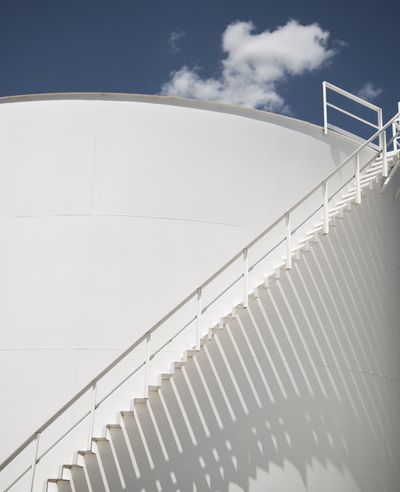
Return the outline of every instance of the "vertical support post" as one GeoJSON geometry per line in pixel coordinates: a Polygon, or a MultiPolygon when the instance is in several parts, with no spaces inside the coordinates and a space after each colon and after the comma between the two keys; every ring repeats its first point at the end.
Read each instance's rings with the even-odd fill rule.
{"type": "Polygon", "coordinates": [[[328,188],[327,181],[323,181],[322,187],[323,201],[322,206],[323,204],[323,233],[328,235],[329,231],[329,219],[328,198],[328,188]]]}
{"type": "MultiPolygon", "coordinates": [[[[386,131],[384,130],[385,131],[381,131],[379,138],[379,143],[381,152],[382,160],[382,173],[383,177],[387,177],[388,173],[387,151],[386,146],[386,131]]],[[[379,109],[378,114],[378,126],[380,130],[383,128],[383,118],[382,109],[379,109]]]]}
{"type": "Polygon", "coordinates": [[[196,345],[195,343],[196,350],[200,350],[201,325],[202,309],[202,290],[200,287],[197,291],[197,305],[196,326],[196,345]]]}
{"type": "Polygon", "coordinates": [[[151,333],[147,331],[146,338],[146,353],[145,364],[144,385],[144,398],[148,398],[149,375],[150,371],[150,364],[151,342],[151,333]]]}
{"type": "Polygon", "coordinates": [[[94,426],[95,417],[96,403],[97,388],[97,384],[95,381],[92,386],[92,394],[90,414],[90,424],[89,428],[88,441],[87,450],[91,450],[92,448],[92,441],[94,426]]]}
{"type": "Polygon", "coordinates": [[[285,217],[286,235],[286,268],[291,270],[292,266],[292,261],[291,250],[292,250],[291,243],[291,218],[289,213],[286,213],[285,217]]]}
{"type": "MultiPolygon", "coordinates": [[[[399,147],[398,144],[398,140],[400,137],[400,136],[397,136],[397,138],[394,138],[398,131],[400,131],[400,115],[399,118],[393,122],[392,126],[393,138],[393,149],[395,152],[397,151],[399,147]]],[[[400,113],[400,102],[398,102],[398,113],[400,113]]]]}
{"type": "Polygon", "coordinates": [[[324,80],[322,84],[323,86],[323,108],[324,128],[324,134],[326,135],[328,130],[327,111],[327,100],[326,87],[326,83],[324,80]]]}
{"type": "Polygon", "coordinates": [[[243,287],[243,307],[246,308],[248,307],[248,296],[249,292],[247,291],[249,290],[248,283],[248,275],[249,271],[248,266],[248,250],[246,247],[243,251],[243,280],[244,278],[243,287]]]}
{"type": "Polygon", "coordinates": [[[37,433],[35,437],[34,446],[34,455],[32,463],[31,472],[31,477],[30,492],[33,492],[35,479],[36,466],[37,462],[38,453],[39,445],[40,433],[37,433]]]}
{"type": "Polygon", "coordinates": [[[383,177],[387,177],[388,175],[388,166],[387,153],[387,149],[386,131],[383,131],[382,136],[383,134],[382,143],[382,164],[383,162],[382,173],[383,177]]]}
{"type": "MultiPolygon", "coordinates": [[[[398,130],[399,132],[400,130],[400,114],[399,117],[396,123],[396,134],[398,130]]],[[[398,140],[400,137],[400,136],[395,139],[396,141],[396,149],[397,151],[399,147],[398,144],[398,140]]],[[[398,103],[398,113],[400,113],[400,100],[398,103]]]]}
{"type": "Polygon", "coordinates": [[[360,172],[360,159],[359,154],[357,154],[355,160],[356,158],[355,173],[355,185],[356,193],[355,198],[356,204],[361,204],[361,193],[360,172]]]}

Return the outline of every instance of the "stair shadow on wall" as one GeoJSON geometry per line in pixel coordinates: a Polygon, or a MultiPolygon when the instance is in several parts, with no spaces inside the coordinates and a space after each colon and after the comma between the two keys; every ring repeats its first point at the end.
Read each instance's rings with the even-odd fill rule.
{"type": "MultiPolygon", "coordinates": [[[[265,490],[265,485],[259,480],[257,470],[269,472],[273,466],[283,468],[289,463],[299,472],[280,490],[310,490],[310,473],[316,461],[325,469],[332,465],[343,476],[350,474],[353,481],[340,491],[358,490],[365,492],[400,490],[398,417],[400,408],[398,357],[400,316],[395,294],[399,292],[399,274],[393,276],[384,239],[386,229],[380,220],[381,209],[380,194],[370,193],[366,204],[338,223],[330,235],[322,238],[306,254],[256,299],[222,330],[169,381],[164,381],[161,391],[151,393],[147,404],[137,404],[132,424],[128,430],[140,477],[130,476],[128,490],[196,491],[265,490]]],[[[328,472],[320,477],[319,487],[311,490],[335,490],[328,472]]],[[[398,229],[391,239],[399,238],[398,229]]]]}

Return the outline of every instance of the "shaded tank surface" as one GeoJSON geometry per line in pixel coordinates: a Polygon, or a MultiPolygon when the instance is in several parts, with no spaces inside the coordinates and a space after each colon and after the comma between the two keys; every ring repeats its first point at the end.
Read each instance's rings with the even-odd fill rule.
{"type": "MultiPolygon", "coordinates": [[[[8,403],[2,407],[0,452],[3,458],[93,375],[278,216],[337,166],[359,144],[341,136],[322,134],[321,128],[286,117],[217,104],[157,97],[89,94],[85,95],[58,95],[3,98],[0,105],[0,127],[2,138],[0,149],[0,307],[1,343],[2,399],[8,403]]],[[[261,466],[259,474],[269,470],[261,466]]],[[[377,273],[377,282],[384,283],[377,273]]]]}
{"type": "Polygon", "coordinates": [[[155,465],[154,470],[146,463],[146,451],[137,440],[139,423],[126,425],[138,459],[142,456],[141,477],[131,483],[139,489],[156,492],[158,482],[164,490],[251,492],[277,491],[314,492],[368,492],[400,490],[400,427],[398,423],[400,411],[400,302],[400,202],[394,198],[400,189],[400,176],[396,175],[384,195],[378,188],[365,194],[363,202],[340,220],[328,235],[313,243],[307,253],[256,299],[191,361],[186,364],[184,370],[174,374],[174,384],[165,383],[159,393],[150,393],[148,405],[136,405],[135,413],[149,444],[149,454],[155,465]],[[173,416],[176,433],[175,437],[165,419],[165,405],[173,416]],[[157,440],[150,415],[154,415],[163,439],[157,440]],[[177,393],[181,399],[185,413],[179,408],[177,393]],[[214,377],[217,370],[222,384],[214,377]]]}

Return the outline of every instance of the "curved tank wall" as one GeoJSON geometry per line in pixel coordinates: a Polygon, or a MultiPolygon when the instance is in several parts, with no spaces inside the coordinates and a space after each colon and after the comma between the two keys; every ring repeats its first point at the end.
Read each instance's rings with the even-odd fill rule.
{"type": "Polygon", "coordinates": [[[356,143],[337,135],[323,136],[321,128],[286,117],[224,105],[157,97],[104,95],[52,95],[40,97],[4,98],[0,105],[0,227],[2,240],[0,244],[0,322],[2,329],[0,370],[7,376],[2,386],[2,436],[1,453],[3,457],[93,375],[278,216],[324,177],[356,147],[356,143]],[[19,420],[18,429],[7,428],[9,420],[19,420]],[[29,418],[26,413],[27,400],[29,404],[29,418]]]}

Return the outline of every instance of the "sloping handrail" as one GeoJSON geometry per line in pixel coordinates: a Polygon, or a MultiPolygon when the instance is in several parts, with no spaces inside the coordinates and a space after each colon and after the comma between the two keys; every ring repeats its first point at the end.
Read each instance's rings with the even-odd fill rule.
{"type": "MultiPolygon", "coordinates": [[[[198,287],[194,290],[133,343],[69,400],[56,412],[38,428],[0,464],[0,471],[6,468],[27,446],[36,441],[36,453],[33,462],[6,490],[10,489],[21,478],[40,461],[43,456],[65,437],[90,414],[94,414],[94,410],[111,394],[118,388],[131,376],[133,372],[121,382],[105,397],[99,402],[93,404],[92,410],[85,413],[74,426],[44,452],[41,457],[37,457],[38,439],[41,434],[62,415],[78,400],[91,389],[96,388],[97,383],[144,341],[149,341],[149,337],[153,333],[193,298],[199,297],[199,293],[237,260],[243,256],[247,261],[247,251],[271,231],[277,225],[283,221],[287,222],[290,215],[314,193],[321,187],[326,190],[326,183],[344,167],[351,160],[358,157],[361,151],[368,147],[376,139],[382,136],[392,123],[400,118],[400,111],[394,116],[372,136],[355,150],[337,167],[327,175],[325,179],[315,186],[283,214],[244,247],[198,287]]],[[[384,176],[388,175],[387,150],[385,145],[377,152],[382,154],[384,176]]],[[[206,308],[199,308],[198,314],[166,342],[170,342],[206,310],[210,303],[206,308]]],[[[148,353],[146,359],[139,367],[148,366],[149,361],[167,345],[165,344],[153,354],[148,353]]],[[[286,239],[290,247],[290,237],[292,233],[289,227],[289,236],[279,242],[279,246],[286,239]]],[[[246,269],[244,274],[234,281],[232,285],[242,278],[246,279],[246,269]]],[[[310,219],[316,212],[314,211],[302,225],[310,219]]],[[[387,141],[381,137],[381,141],[387,141]]],[[[265,257],[273,250],[270,250],[265,257]]],[[[326,194],[326,204],[328,199],[326,194]]],[[[247,264],[247,274],[249,269],[247,264]]],[[[254,264],[250,269],[254,268],[254,264]]]]}

